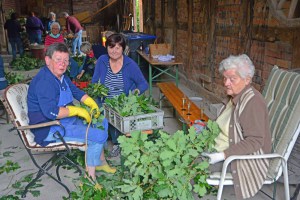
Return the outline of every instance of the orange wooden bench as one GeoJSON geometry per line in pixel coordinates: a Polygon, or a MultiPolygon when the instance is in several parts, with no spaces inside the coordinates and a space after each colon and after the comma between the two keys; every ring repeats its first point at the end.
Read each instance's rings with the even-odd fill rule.
{"type": "Polygon", "coordinates": [[[201,109],[197,106],[172,82],[164,82],[160,83],[156,83],[160,91],[159,95],[160,105],[160,110],[162,106],[161,101],[164,96],[171,104],[176,111],[179,116],[184,120],[184,122],[190,126],[193,121],[201,119],[205,121],[208,121],[208,117],[203,113],[202,113],[201,109]],[[182,98],[184,97],[186,98],[185,109],[184,111],[183,109],[183,105],[182,98]],[[188,114],[188,107],[187,109],[188,101],[190,104],[190,110],[188,114]]]}

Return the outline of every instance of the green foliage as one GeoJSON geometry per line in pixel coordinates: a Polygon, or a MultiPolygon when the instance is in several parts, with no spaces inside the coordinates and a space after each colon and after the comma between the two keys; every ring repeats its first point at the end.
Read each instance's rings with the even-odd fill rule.
{"type": "Polygon", "coordinates": [[[113,97],[115,98],[107,98],[105,99],[105,103],[112,108],[122,116],[124,117],[136,115],[152,113],[155,112],[151,105],[154,105],[153,100],[151,97],[146,97],[144,94],[140,95],[136,94],[138,93],[131,93],[131,91],[127,97],[124,92],[118,96],[113,97]]]}
{"type": "Polygon", "coordinates": [[[84,59],[84,57],[80,55],[75,55],[77,56],[72,56],[72,57],[77,63],[79,67],[81,67],[83,63],[84,59]]]}
{"type": "Polygon", "coordinates": [[[92,77],[89,73],[84,73],[82,77],[81,76],[80,81],[89,81],[87,82],[91,81],[92,77]]]}
{"type": "Polygon", "coordinates": [[[25,79],[24,75],[13,72],[10,72],[6,73],[5,71],[5,77],[8,82],[9,85],[18,83],[24,80],[25,79]]]}
{"type": "Polygon", "coordinates": [[[216,122],[209,121],[205,130],[200,134],[196,134],[194,127],[190,128],[188,134],[184,134],[183,131],[178,131],[172,135],[160,131],[161,137],[154,142],[148,140],[147,135],[136,132],[132,133],[130,138],[121,135],[118,140],[122,149],[122,154],[125,158],[124,164],[130,171],[130,176],[123,178],[124,184],[117,186],[122,192],[133,199],[145,199],[150,197],[154,199],[194,199],[192,191],[196,192],[201,197],[207,194],[213,188],[205,182],[208,175],[208,169],[209,165],[206,160],[199,159],[199,155],[204,151],[209,152],[213,151],[214,138],[218,135],[220,131],[216,122]],[[190,182],[193,178],[195,183],[193,188],[190,182]]]}
{"type": "Polygon", "coordinates": [[[28,71],[33,69],[38,68],[44,64],[44,61],[37,59],[25,54],[23,57],[16,58],[16,59],[11,62],[12,67],[16,70],[28,71]]]}
{"type": "MultiPolygon", "coordinates": [[[[98,128],[103,130],[105,128],[102,125],[103,119],[104,121],[105,116],[103,115],[104,111],[103,107],[99,107],[100,113],[101,113],[98,118],[95,118],[95,116],[92,117],[91,126],[91,127],[98,128]]],[[[90,107],[87,106],[83,104],[75,104],[75,106],[84,108],[90,113],[91,110],[90,107]]],[[[83,123],[86,124],[88,123],[84,120],[83,123]]]]}
{"type": "MultiPolygon", "coordinates": [[[[90,178],[85,177],[81,177],[79,186],[75,187],[77,188],[77,190],[70,193],[71,200],[72,199],[88,200],[93,199],[105,199],[103,198],[107,196],[107,192],[106,189],[101,186],[97,180],[93,180],[90,178]]],[[[63,197],[63,199],[67,200],[69,198],[63,197]]]]}
{"type": "Polygon", "coordinates": [[[14,171],[20,168],[19,164],[11,161],[9,160],[8,159],[4,165],[0,165],[0,174],[4,173],[4,172],[8,173],[12,171],[14,171]]]}
{"type": "Polygon", "coordinates": [[[101,99],[107,96],[109,90],[108,89],[106,86],[100,83],[100,79],[98,82],[99,83],[90,83],[87,88],[82,89],[88,94],[88,95],[94,99],[98,98],[102,98],[101,99]]]}

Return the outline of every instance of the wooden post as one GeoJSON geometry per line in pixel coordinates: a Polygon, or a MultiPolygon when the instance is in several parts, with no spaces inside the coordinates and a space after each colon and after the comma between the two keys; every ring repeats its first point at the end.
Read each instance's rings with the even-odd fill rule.
{"type": "Polygon", "coordinates": [[[172,27],[173,31],[173,42],[172,40],[173,46],[173,55],[176,55],[175,49],[177,49],[177,0],[172,0],[174,1],[173,4],[173,29],[172,27]]]}
{"type": "MultiPolygon", "coordinates": [[[[193,0],[188,0],[188,28],[187,33],[188,37],[187,38],[187,53],[188,57],[187,62],[187,68],[191,68],[191,64],[193,56],[193,48],[192,44],[193,34],[192,30],[193,24],[193,6],[193,0]]],[[[186,73],[187,76],[189,76],[190,73],[186,73]]],[[[187,77],[188,78],[189,80],[189,77],[187,77]]]]}

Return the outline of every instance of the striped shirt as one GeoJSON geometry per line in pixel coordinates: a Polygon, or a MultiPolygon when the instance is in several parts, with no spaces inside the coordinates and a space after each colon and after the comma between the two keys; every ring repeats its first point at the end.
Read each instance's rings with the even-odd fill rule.
{"type": "Polygon", "coordinates": [[[112,98],[115,96],[117,96],[124,92],[124,87],[123,74],[121,69],[118,73],[113,73],[111,69],[110,65],[108,65],[108,69],[104,84],[109,90],[107,97],[108,98],[112,98]]]}

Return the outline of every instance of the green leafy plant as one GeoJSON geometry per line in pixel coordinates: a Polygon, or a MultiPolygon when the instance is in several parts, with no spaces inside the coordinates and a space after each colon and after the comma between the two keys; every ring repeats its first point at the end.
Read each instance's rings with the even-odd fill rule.
{"type": "Polygon", "coordinates": [[[25,54],[24,56],[17,58],[11,62],[11,66],[16,70],[21,70],[26,71],[31,70],[37,68],[38,68],[44,64],[44,61],[37,59],[25,54]]]}
{"type": "Polygon", "coordinates": [[[25,79],[24,75],[14,72],[10,72],[6,73],[5,71],[5,77],[8,82],[9,85],[18,83],[24,80],[25,80],[25,79]]]}
{"type": "MultiPolygon", "coordinates": [[[[105,117],[102,113],[104,112],[104,111],[103,107],[99,107],[100,113],[101,113],[97,119],[94,115],[92,118],[91,123],[91,127],[93,127],[98,128],[103,130],[105,128],[102,125],[102,123],[105,117]]],[[[75,106],[84,108],[90,113],[91,110],[90,107],[87,106],[83,104],[75,104],[75,106]]],[[[86,124],[88,123],[84,120],[83,123],[86,124]]]]}
{"type": "Polygon", "coordinates": [[[150,199],[169,199],[194,200],[193,191],[201,197],[209,193],[214,192],[214,188],[206,183],[206,179],[209,173],[208,170],[209,165],[206,159],[200,156],[202,152],[213,152],[214,138],[216,138],[220,131],[216,122],[208,121],[207,126],[201,134],[197,134],[193,127],[190,128],[188,134],[184,134],[181,130],[171,135],[159,130],[160,137],[154,139],[149,139],[149,136],[138,131],[132,133],[130,137],[120,136],[118,140],[122,149],[121,152],[123,163],[122,170],[118,169],[114,175],[104,175],[97,177],[97,181],[93,182],[85,178],[81,179],[81,184],[76,191],[71,192],[72,199],[95,199],[101,195],[101,199],[131,199],[135,200],[150,199]],[[195,185],[190,184],[192,179],[195,185]],[[83,197],[88,196],[88,198],[83,197]]]}
{"type": "Polygon", "coordinates": [[[155,105],[152,98],[150,97],[146,97],[144,94],[140,95],[133,93],[130,92],[128,96],[127,96],[123,93],[113,98],[107,98],[105,99],[105,103],[112,108],[122,116],[124,117],[142,114],[146,114],[155,112],[155,111],[152,106],[155,105]]]}
{"type": "Polygon", "coordinates": [[[100,79],[97,83],[90,83],[87,88],[82,89],[88,94],[88,95],[94,99],[98,98],[102,98],[101,99],[107,96],[109,90],[108,89],[106,86],[100,83],[100,79]]]}
{"type": "Polygon", "coordinates": [[[72,57],[77,63],[79,67],[81,67],[83,63],[84,59],[84,57],[80,55],[75,55],[77,56],[72,56],[72,57]]]}
{"type": "Polygon", "coordinates": [[[4,173],[4,172],[8,173],[12,171],[14,171],[20,168],[19,164],[15,162],[8,160],[7,160],[5,164],[0,166],[0,174],[4,173]]]}

